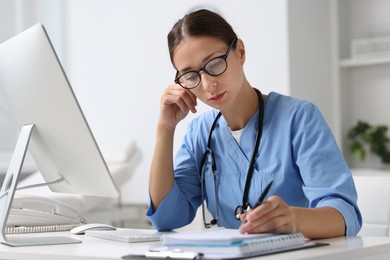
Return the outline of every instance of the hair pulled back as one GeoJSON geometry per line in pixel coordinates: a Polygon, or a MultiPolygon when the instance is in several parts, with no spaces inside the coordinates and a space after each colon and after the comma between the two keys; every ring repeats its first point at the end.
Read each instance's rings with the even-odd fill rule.
{"type": "Polygon", "coordinates": [[[209,36],[214,37],[221,40],[229,45],[233,39],[237,39],[237,35],[233,30],[230,24],[222,17],[218,14],[213,12],[206,9],[201,9],[190,13],[186,15],[181,19],[177,21],[167,36],[168,42],[169,53],[172,64],[173,64],[173,57],[174,51],[177,46],[185,37],[198,36],[209,36]]]}

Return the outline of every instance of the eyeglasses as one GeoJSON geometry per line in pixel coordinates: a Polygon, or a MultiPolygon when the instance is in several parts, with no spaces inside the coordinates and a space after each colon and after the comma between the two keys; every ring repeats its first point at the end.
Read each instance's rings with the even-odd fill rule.
{"type": "Polygon", "coordinates": [[[201,81],[201,77],[200,72],[203,71],[209,75],[214,76],[218,76],[224,73],[227,69],[227,62],[226,60],[228,56],[236,41],[236,39],[233,39],[230,44],[225,54],[214,58],[205,64],[201,69],[197,70],[193,70],[186,72],[178,77],[178,71],[176,74],[176,79],[173,81],[177,84],[186,89],[192,89],[198,86],[201,81]]]}

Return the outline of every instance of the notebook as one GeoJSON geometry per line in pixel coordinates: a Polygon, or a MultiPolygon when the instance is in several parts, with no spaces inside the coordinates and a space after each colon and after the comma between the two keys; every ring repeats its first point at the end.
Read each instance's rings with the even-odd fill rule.
{"type": "Polygon", "coordinates": [[[5,230],[6,235],[7,234],[19,234],[32,233],[51,232],[55,232],[68,231],[80,225],[81,224],[60,224],[58,225],[47,225],[27,226],[7,226],[5,230]]]}
{"type": "Polygon", "coordinates": [[[162,236],[162,244],[167,246],[170,245],[225,245],[229,245],[236,242],[240,242],[245,240],[257,238],[262,238],[272,236],[273,234],[264,233],[258,234],[241,234],[237,229],[219,228],[214,229],[208,229],[195,231],[175,233],[162,236]]]}
{"type": "Polygon", "coordinates": [[[185,232],[172,234],[162,235],[161,239],[162,243],[161,251],[182,249],[182,252],[197,252],[202,254],[203,258],[216,259],[229,259],[263,255],[300,249],[318,246],[317,244],[304,237],[301,233],[285,234],[242,234],[236,229],[230,229],[221,228],[217,229],[190,232],[185,232]]]}

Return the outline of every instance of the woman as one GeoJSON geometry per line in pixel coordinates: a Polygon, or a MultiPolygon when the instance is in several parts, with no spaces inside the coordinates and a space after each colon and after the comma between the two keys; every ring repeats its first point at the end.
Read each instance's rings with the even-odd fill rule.
{"type": "Polygon", "coordinates": [[[149,188],[151,202],[147,215],[157,230],[171,230],[191,223],[199,207],[206,201],[208,209],[214,218],[210,223],[203,219],[207,227],[214,224],[230,228],[239,228],[240,232],[255,233],[267,232],[282,233],[302,232],[308,238],[322,238],[357,234],[363,221],[356,203],[357,195],[351,174],[329,128],[317,107],[309,102],[299,100],[272,92],[265,96],[247,81],[243,69],[245,61],[245,46],[225,20],[217,14],[207,10],[200,10],[188,14],[177,22],[167,36],[171,61],[176,70],[175,84],[170,85],[162,94],[155,147],[150,173],[149,188]],[[197,98],[214,109],[200,115],[190,123],[187,133],[174,161],[172,156],[175,127],[189,112],[196,113],[197,98]],[[252,209],[260,195],[272,180],[273,185],[265,201],[259,206],[252,209]]]}

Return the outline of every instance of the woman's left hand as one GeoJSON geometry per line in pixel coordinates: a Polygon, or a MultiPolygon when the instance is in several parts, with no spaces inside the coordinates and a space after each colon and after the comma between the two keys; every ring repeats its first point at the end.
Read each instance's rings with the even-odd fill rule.
{"type": "Polygon", "coordinates": [[[268,200],[264,202],[259,206],[241,215],[241,220],[243,223],[239,229],[240,233],[293,233],[297,231],[296,222],[295,224],[294,216],[290,207],[278,196],[271,196],[268,200]]]}

